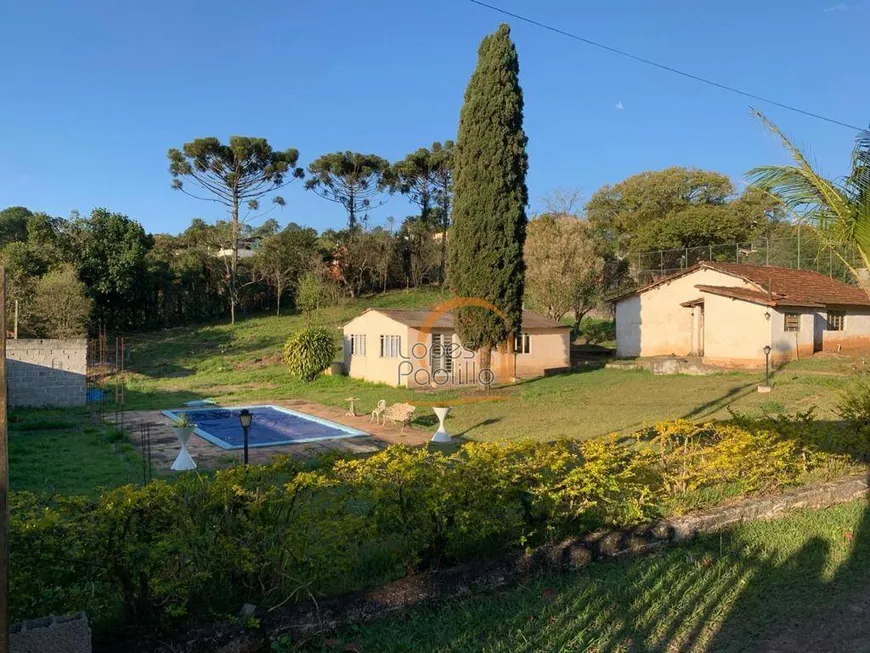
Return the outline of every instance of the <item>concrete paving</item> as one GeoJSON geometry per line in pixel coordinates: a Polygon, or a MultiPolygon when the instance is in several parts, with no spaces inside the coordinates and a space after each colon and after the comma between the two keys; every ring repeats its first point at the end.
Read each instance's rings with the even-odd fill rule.
{"type": "MultiPolygon", "coordinates": [[[[259,404],[281,406],[328,420],[366,432],[366,436],[317,442],[249,448],[249,462],[254,463],[265,463],[274,455],[290,455],[302,457],[312,457],[334,450],[363,454],[376,452],[392,444],[423,445],[431,439],[436,427],[426,430],[406,426],[403,435],[399,426],[376,424],[370,421],[370,414],[349,416],[347,408],[338,408],[301,400],[264,400],[259,404]]],[[[130,440],[139,449],[141,445],[141,425],[149,425],[150,431],[153,469],[155,474],[169,473],[172,464],[179,452],[179,444],[172,430],[172,421],[157,410],[143,411],[126,411],[123,415],[117,414],[118,423],[127,434],[130,440]]],[[[242,459],[242,450],[224,450],[193,433],[188,442],[188,450],[200,469],[207,470],[229,466],[242,459]]],[[[117,417],[114,413],[108,413],[104,419],[113,423],[117,417]]],[[[418,411],[432,411],[427,408],[419,408],[418,411]]],[[[221,405],[220,408],[229,408],[233,405],[221,405]]]]}

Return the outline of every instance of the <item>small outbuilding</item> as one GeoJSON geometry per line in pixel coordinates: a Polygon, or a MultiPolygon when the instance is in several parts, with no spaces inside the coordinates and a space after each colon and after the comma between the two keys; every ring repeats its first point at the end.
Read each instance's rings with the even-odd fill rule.
{"type": "Polygon", "coordinates": [[[854,351],[870,349],[870,298],[860,288],[812,271],[766,266],[731,263],[703,262],[618,298],[615,305],[617,355],[621,357],[646,357],[672,355],[702,357],[704,363],[730,367],[755,367],[765,365],[764,346],[771,346],[771,362],[781,362],[823,351],[854,351]]]}
{"type": "Polygon", "coordinates": [[[530,311],[522,311],[522,331],[515,339],[513,351],[492,351],[491,373],[481,370],[477,353],[464,347],[455,332],[453,315],[448,312],[369,308],[344,326],[344,361],[348,376],[402,387],[433,387],[477,384],[480,374],[486,374],[488,382],[502,383],[516,379],[533,377],[570,368],[570,327],[530,311]]]}

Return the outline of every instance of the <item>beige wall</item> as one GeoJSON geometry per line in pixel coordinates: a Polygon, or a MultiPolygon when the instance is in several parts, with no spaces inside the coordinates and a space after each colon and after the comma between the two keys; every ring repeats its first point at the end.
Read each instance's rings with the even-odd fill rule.
{"type": "Polygon", "coordinates": [[[349,322],[344,328],[344,360],[348,375],[352,377],[399,386],[399,364],[403,358],[380,358],[380,335],[397,335],[401,338],[400,350],[402,355],[408,356],[409,340],[408,327],[378,312],[368,311],[349,322]],[[364,335],[366,339],[366,356],[350,355],[350,338],[354,335],[364,335]]]}
{"type": "MultiPolygon", "coordinates": [[[[845,352],[870,351],[870,309],[842,309],[845,314],[844,329],[840,331],[832,331],[822,330],[822,347],[824,351],[845,352]]],[[[819,318],[824,320],[823,329],[827,321],[827,312],[823,311],[819,318]]]]}
{"type": "MultiPolygon", "coordinates": [[[[430,387],[434,385],[456,385],[475,384],[480,369],[477,354],[462,347],[457,336],[450,330],[436,329],[431,333],[424,333],[417,329],[408,327],[374,311],[369,311],[353,320],[344,327],[344,361],[350,377],[408,387],[430,387]],[[453,371],[449,379],[445,373],[431,374],[429,352],[432,350],[432,334],[445,334],[453,345],[453,371]],[[401,358],[380,358],[380,335],[398,335],[402,337],[401,358]],[[366,356],[350,356],[350,340],[353,335],[366,335],[366,356]]],[[[530,332],[530,354],[516,354],[516,370],[513,361],[514,357],[493,352],[491,367],[498,383],[510,381],[514,376],[527,377],[539,376],[549,369],[570,367],[569,329],[554,329],[530,332]]]]}
{"type": "Polygon", "coordinates": [[[733,367],[755,367],[763,363],[764,359],[763,347],[771,343],[773,317],[769,320],[764,317],[765,312],[774,310],[765,306],[715,295],[704,293],[705,326],[704,341],[704,363],[733,367]]]}
{"type": "Polygon", "coordinates": [[[802,358],[812,356],[814,347],[814,337],[816,322],[816,311],[812,309],[801,309],[771,308],[771,358],[771,362],[782,362],[798,358],[802,358]],[[785,315],[789,313],[800,313],[800,326],[797,332],[785,332],[785,315]]]}
{"type": "MultiPolygon", "coordinates": [[[[570,367],[570,329],[551,329],[531,332],[530,345],[530,354],[516,354],[516,369],[515,376],[520,377],[530,377],[542,375],[545,370],[570,367]]],[[[499,369],[499,365],[504,365],[501,354],[494,352],[493,357],[493,369],[499,369]]],[[[513,366],[512,359],[508,365],[513,366]]]]}
{"type": "MultiPolygon", "coordinates": [[[[706,268],[665,283],[641,294],[626,298],[617,303],[616,312],[617,355],[623,357],[629,356],[688,355],[693,352],[692,339],[692,309],[684,307],[679,304],[701,297],[702,293],[695,286],[700,284],[757,289],[750,284],[736,277],[706,268]]],[[[707,318],[705,328],[709,327],[711,320],[707,318]]]]}

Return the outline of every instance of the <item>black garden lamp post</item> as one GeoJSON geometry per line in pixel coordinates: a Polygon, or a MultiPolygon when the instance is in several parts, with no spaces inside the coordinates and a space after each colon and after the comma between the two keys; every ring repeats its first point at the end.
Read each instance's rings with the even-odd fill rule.
{"type": "Polygon", "coordinates": [[[244,448],[243,461],[246,466],[248,462],[249,429],[252,423],[253,416],[248,409],[243,409],[240,411],[239,418],[240,424],[243,430],[244,436],[244,448]]]}
{"type": "Polygon", "coordinates": [[[769,356],[772,349],[770,345],[766,345],[763,349],[765,356],[765,386],[770,386],[769,379],[769,356]]]}

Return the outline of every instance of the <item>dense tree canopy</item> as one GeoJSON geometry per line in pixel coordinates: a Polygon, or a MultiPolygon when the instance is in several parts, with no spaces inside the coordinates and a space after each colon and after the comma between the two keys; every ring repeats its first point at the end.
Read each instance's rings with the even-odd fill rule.
{"type": "Polygon", "coordinates": [[[771,220],[780,217],[780,204],[776,198],[752,188],[737,196],[733,183],[726,175],[716,172],[674,167],[635,175],[617,184],[604,186],[593,195],[586,207],[587,216],[591,224],[619,255],[652,250],[694,247],[722,243],[745,242],[764,232],[771,220]]]}
{"type": "Polygon", "coordinates": [[[0,211],[0,247],[12,242],[17,242],[26,241],[28,234],[28,221],[34,215],[27,207],[15,206],[0,211]]]}
{"type": "Polygon", "coordinates": [[[523,246],[525,241],[528,194],[525,178],[528,166],[526,149],[527,139],[523,129],[523,96],[519,81],[519,63],[508,25],[502,24],[496,32],[484,38],[478,52],[478,62],[465,93],[454,160],[454,197],[453,226],[449,250],[449,282],[456,295],[485,300],[501,311],[506,319],[488,310],[476,307],[465,307],[457,311],[457,331],[462,341],[480,352],[481,369],[489,369],[492,348],[504,343],[521,329],[524,282],[523,246]]]}

